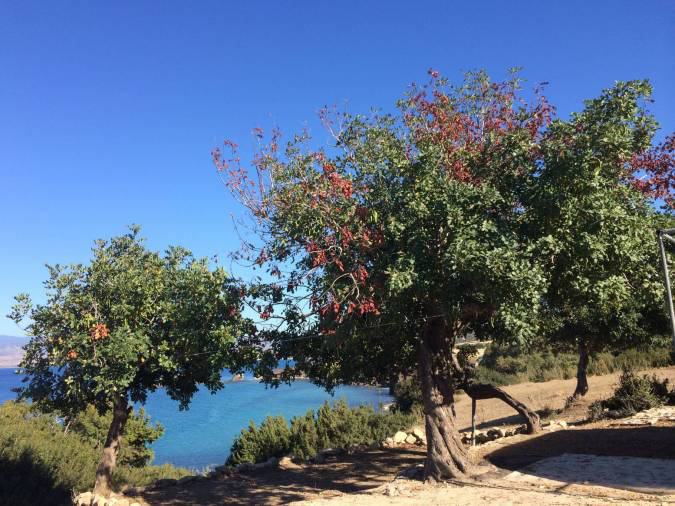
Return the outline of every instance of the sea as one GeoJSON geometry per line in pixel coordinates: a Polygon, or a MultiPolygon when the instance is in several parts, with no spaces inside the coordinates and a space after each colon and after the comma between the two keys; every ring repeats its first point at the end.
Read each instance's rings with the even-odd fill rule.
{"type": "MultiPolygon", "coordinates": [[[[153,464],[159,465],[167,463],[196,470],[202,470],[224,464],[234,439],[253,420],[257,425],[268,415],[284,415],[289,421],[293,416],[303,415],[310,409],[317,410],[327,399],[330,403],[343,397],[351,407],[366,404],[378,409],[379,405],[392,402],[386,388],[346,386],[338,387],[332,396],[307,380],[299,380],[290,385],[283,385],[277,388],[268,388],[253,377],[247,376],[241,381],[227,383],[225,388],[212,395],[205,389],[199,390],[193,397],[188,410],[180,412],[178,403],[172,400],[161,390],[152,393],[143,407],[153,422],[158,420],[165,429],[163,436],[151,445],[156,455],[153,464]]],[[[21,385],[22,376],[15,374],[15,368],[0,368],[0,403],[17,397],[11,389],[21,385]]],[[[228,378],[226,371],[223,377],[228,378]]]]}

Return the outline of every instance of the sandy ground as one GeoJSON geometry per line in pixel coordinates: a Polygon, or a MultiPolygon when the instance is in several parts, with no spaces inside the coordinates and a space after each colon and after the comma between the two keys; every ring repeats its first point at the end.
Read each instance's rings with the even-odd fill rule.
{"type": "MultiPolygon", "coordinates": [[[[329,458],[326,462],[289,469],[262,469],[248,473],[205,480],[145,492],[136,499],[146,505],[289,504],[340,506],[351,504],[375,505],[438,504],[476,505],[489,504],[675,504],[675,422],[666,419],[649,426],[616,425],[613,421],[579,425],[573,423],[584,418],[589,402],[611,395],[618,375],[590,377],[590,391],[584,400],[553,418],[570,422],[570,427],[535,435],[518,435],[471,448],[470,455],[478,473],[470,479],[431,486],[416,480],[398,477],[400,472],[424,463],[425,449],[416,446],[371,450],[357,454],[329,458]]],[[[557,380],[544,383],[527,383],[505,387],[510,394],[535,409],[562,408],[567,397],[574,389],[574,380],[557,380]]],[[[489,400],[478,402],[478,421],[484,426],[519,424],[518,416],[510,407],[499,401],[489,400]]],[[[469,428],[471,399],[461,396],[456,405],[460,428],[469,428]]],[[[675,367],[652,371],[675,382],[675,367]]]]}

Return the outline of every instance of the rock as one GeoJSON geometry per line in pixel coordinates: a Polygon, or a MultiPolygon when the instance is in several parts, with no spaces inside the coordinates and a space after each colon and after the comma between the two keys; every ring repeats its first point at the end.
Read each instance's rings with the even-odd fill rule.
{"type": "Polygon", "coordinates": [[[394,443],[394,439],[391,437],[387,437],[383,443],[386,446],[392,446],[396,443],[394,443]]]}
{"type": "Polygon", "coordinates": [[[415,436],[418,440],[422,441],[426,441],[426,435],[425,430],[420,427],[414,427],[411,432],[411,434],[415,436]]]}
{"type": "Polygon", "coordinates": [[[506,430],[502,428],[498,428],[497,431],[498,435],[500,438],[507,437],[507,432],[506,430]]]}
{"type": "Polygon", "coordinates": [[[141,504],[137,502],[134,502],[129,505],[130,506],[141,506],[141,504]]]}
{"type": "Polygon", "coordinates": [[[105,506],[107,501],[105,497],[101,495],[97,494],[95,494],[92,499],[91,504],[91,506],[105,506]]]}
{"type": "Polygon", "coordinates": [[[301,467],[293,462],[290,456],[285,456],[278,460],[278,467],[282,469],[297,469],[301,467]]]}
{"type": "Polygon", "coordinates": [[[567,422],[563,420],[559,421],[558,420],[558,425],[562,427],[563,428],[567,428],[568,426],[567,422]]]}
{"type": "Polygon", "coordinates": [[[162,479],[158,480],[153,484],[153,488],[157,489],[172,486],[178,483],[178,479],[172,479],[168,478],[166,479],[162,479]]]}
{"type": "Polygon", "coordinates": [[[394,442],[395,443],[399,444],[405,442],[405,441],[407,437],[407,433],[402,431],[399,431],[394,434],[393,438],[394,442]]]}
{"type": "Polygon", "coordinates": [[[179,485],[183,485],[196,480],[197,477],[195,476],[186,476],[179,479],[178,478],[177,484],[179,485]]]}
{"type": "Polygon", "coordinates": [[[115,506],[129,506],[129,501],[126,499],[122,498],[118,498],[116,501],[115,506]]]}
{"type": "Polygon", "coordinates": [[[91,503],[93,498],[93,494],[90,492],[85,492],[75,497],[74,501],[74,505],[77,506],[90,506],[91,503]]]}
{"type": "Polygon", "coordinates": [[[408,444],[414,444],[417,442],[417,438],[413,435],[411,434],[406,437],[405,442],[408,444]]]}
{"type": "Polygon", "coordinates": [[[236,472],[245,473],[249,472],[255,469],[255,468],[254,464],[247,462],[239,464],[238,465],[234,467],[236,472]]]}

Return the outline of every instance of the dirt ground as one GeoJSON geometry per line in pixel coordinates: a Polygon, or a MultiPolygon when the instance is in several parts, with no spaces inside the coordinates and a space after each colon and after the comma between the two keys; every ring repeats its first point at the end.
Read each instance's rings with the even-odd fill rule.
{"type": "MultiPolygon", "coordinates": [[[[356,454],[331,457],[323,464],[313,464],[291,469],[268,468],[147,491],[135,499],[145,505],[247,505],[251,504],[270,505],[294,503],[333,506],[356,504],[370,506],[389,504],[456,504],[460,505],[497,504],[675,504],[675,489],[668,485],[675,475],[675,422],[661,422],[651,426],[616,426],[609,422],[574,425],[585,416],[588,405],[596,399],[608,397],[617,381],[617,374],[589,378],[590,390],[585,399],[553,418],[570,422],[569,428],[535,435],[519,435],[501,439],[471,448],[470,456],[477,474],[471,479],[432,486],[413,479],[396,478],[401,471],[424,464],[424,448],[412,446],[371,450],[356,454]],[[564,456],[600,455],[590,469],[612,457],[644,468],[642,458],[660,459],[660,474],[666,476],[663,488],[648,492],[618,483],[596,483],[582,479],[570,480],[562,470],[577,466],[564,456]]],[[[504,388],[513,396],[537,410],[563,408],[567,396],[574,390],[574,380],[557,380],[544,383],[525,383],[504,388]]],[[[477,410],[478,422],[483,426],[519,424],[518,414],[500,400],[479,401],[477,410]]],[[[470,427],[470,398],[461,395],[456,405],[460,428],[470,427]]],[[[651,371],[675,383],[675,367],[651,371]]],[[[610,459],[604,465],[610,469],[615,467],[610,459]]]]}

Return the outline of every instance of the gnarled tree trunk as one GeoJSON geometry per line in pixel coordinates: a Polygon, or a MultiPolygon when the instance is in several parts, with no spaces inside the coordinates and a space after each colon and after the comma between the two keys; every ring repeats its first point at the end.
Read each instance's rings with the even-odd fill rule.
{"type": "Polygon", "coordinates": [[[584,337],[578,337],[578,346],[579,358],[577,370],[577,383],[575,391],[572,398],[576,398],[584,396],[588,391],[587,370],[589,354],[587,346],[584,337]]]}
{"type": "Polygon", "coordinates": [[[496,398],[501,400],[515,409],[522,416],[526,423],[529,434],[540,432],[541,426],[539,416],[525,405],[514,398],[500,388],[489,384],[472,383],[464,386],[463,389],[472,399],[480,400],[496,398]]]}
{"type": "Polygon", "coordinates": [[[450,369],[452,344],[444,334],[442,323],[432,323],[419,344],[419,368],[423,400],[427,446],[427,457],[425,467],[425,476],[427,481],[438,481],[451,478],[460,478],[470,471],[470,466],[466,451],[462,443],[456,426],[454,404],[454,390],[452,379],[448,373],[450,369]]]}
{"type": "Polygon", "coordinates": [[[94,487],[94,493],[109,496],[112,490],[112,473],[115,467],[119,449],[125,425],[128,419],[129,411],[126,397],[116,395],[113,401],[113,416],[104,447],[102,456],[96,472],[96,479],[94,487]]]}

